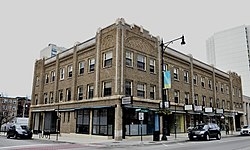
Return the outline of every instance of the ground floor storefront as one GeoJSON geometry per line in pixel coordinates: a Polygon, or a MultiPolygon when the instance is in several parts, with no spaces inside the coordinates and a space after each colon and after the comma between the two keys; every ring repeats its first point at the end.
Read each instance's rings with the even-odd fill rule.
{"type": "Polygon", "coordinates": [[[133,105],[122,105],[118,99],[113,101],[108,105],[86,105],[69,105],[39,108],[31,109],[30,126],[34,133],[35,134],[44,132],[55,133],[71,133],[95,135],[106,136],[118,140],[124,139],[128,136],[153,135],[156,131],[162,134],[163,128],[163,116],[165,121],[167,131],[167,135],[178,133],[186,133],[189,127],[193,127],[200,123],[211,122],[217,123],[223,131],[225,129],[225,125],[228,124],[231,130],[235,130],[240,127],[243,118],[241,113],[224,112],[222,113],[211,112],[209,113],[201,111],[197,112],[192,110],[186,111],[183,106],[178,106],[174,105],[168,108],[168,113],[163,115],[159,113],[159,103],[154,103],[146,101],[142,103],[138,101],[133,103],[133,105]],[[78,107],[71,107],[76,106],[78,107]]]}

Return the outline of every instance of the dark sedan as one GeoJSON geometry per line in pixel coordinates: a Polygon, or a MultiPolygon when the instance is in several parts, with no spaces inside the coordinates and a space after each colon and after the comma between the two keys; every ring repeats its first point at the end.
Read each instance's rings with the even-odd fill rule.
{"type": "Polygon", "coordinates": [[[11,124],[7,131],[7,138],[13,137],[14,138],[27,138],[31,139],[32,137],[32,133],[26,125],[14,124],[12,126],[11,124]]]}
{"type": "Polygon", "coordinates": [[[188,132],[188,136],[190,140],[198,139],[205,140],[210,140],[210,138],[215,138],[219,140],[221,139],[221,134],[220,129],[217,124],[212,123],[208,123],[204,124],[205,123],[201,124],[200,124],[196,126],[191,130],[188,132]]]}

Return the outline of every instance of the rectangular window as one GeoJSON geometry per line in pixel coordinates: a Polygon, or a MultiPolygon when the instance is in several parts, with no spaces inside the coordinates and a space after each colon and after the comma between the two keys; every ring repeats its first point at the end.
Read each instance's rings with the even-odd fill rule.
{"type": "Polygon", "coordinates": [[[212,90],[212,81],[210,80],[208,80],[208,85],[210,90],[212,90]]]}
{"type": "Polygon", "coordinates": [[[50,103],[54,103],[53,96],[53,92],[50,92],[50,103]]]}
{"type": "Polygon", "coordinates": [[[71,89],[69,87],[67,90],[66,88],[66,93],[67,101],[70,101],[71,99],[71,89]]]}
{"type": "Polygon", "coordinates": [[[222,100],[222,109],[226,108],[225,107],[225,100],[222,100]]]}
{"type": "Polygon", "coordinates": [[[65,122],[66,114],[66,112],[64,112],[63,115],[63,122],[65,122]]]}
{"type": "Polygon", "coordinates": [[[201,77],[201,85],[204,89],[205,87],[205,78],[203,77],[201,77]]]}
{"type": "Polygon", "coordinates": [[[137,85],[137,96],[143,98],[145,98],[145,84],[139,83],[137,85]]]}
{"type": "Polygon", "coordinates": [[[168,64],[163,64],[163,71],[167,71],[168,69],[168,64]]]}
{"type": "Polygon", "coordinates": [[[94,95],[94,86],[92,85],[88,85],[88,99],[92,99],[94,95]]]}
{"type": "Polygon", "coordinates": [[[174,99],[175,101],[173,102],[178,103],[179,103],[179,92],[180,91],[176,90],[174,92],[174,99]]]}
{"type": "Polygon", "coordinates": [[[239,88],[238,93],[238,97],[241,97],[241,90],[239,88]]]}
{"type": "Polygon", "coordinates": [[[64,78],[64,68],[60,68],[60,80],[63,80],[64,78]]]}
{"type": "Polygon", "coordinates": [[[49,75],[47,73],[45,76],[45,83],[49,83],[49,75]]]}
{"type": "Polygon", "coordinates": [[[112,51],[110,51],[103,54],[103,67],[111,67],[112,65],[112,51]]]}
{"type": "Polygon", "coordinates": [[[72,76],[73,69],[72,65],[69,65],[68,68],[68,77],[71,78],[72,76]]]}
{"type": "Polygon", "coordinates": [[[206,106],[206,96],[202,96],[202,106],[206,106]]]}
{"type": "Polygon", "coordinates": [[[95,59],[93,58],[91,59],[89,59],[89,72],[94,72],[95,64],[95,59]]]}
{"type": "Polygon", "coordinates": [[[198,106],[198,94],[195,94],[194,99],[194,105],[197,106],[198,106]]]}
{"type": "Polygon", "coordinates": [[[40,85],[39,84],[39,78],[40,77],[36,76],[36,86],[40,85]]]}
{"type": "Polygon", "coordinates": [[[145,64],[146,60],[145,62],[146,57],[141,55],[138,55],[137,58],[137,68],[141,70],[146,70],[146,65],[145,64]]]}
{"type": "Polygon", "coordinates": [[[130,81],[125,81],[125,95],[128,96],[132,96],[132,82],[130,81]]]}
{"type": "Polygon", "coordinates": [[[155,87],[156,86],[152,85],[150,87],[150,99],[155,99],[155,87]]]}
{"type": "Polygon", "coordinates": [[[219,99],[217,99],[216,102],[216,108],[219,108],[220,107],[219,103],[219,99]]]}
{"type": "Polygon", "coordinates": [[[84,73],[84,62],[79,62],[78,66],[79,64],[79,70],[78,70],[80,75],[84,73]]]}
{"type": "Polygon", "coordinates": [[[221,92],[224,93],[224,86],[221,82],[221,92]]]}
{"type": "Polygon", "coordinates": [[[150,59],[150,73],[155,73],[155,60],[154,59],[150,59]]]}
{"type": "Polygon", "coordinates": [[[55,80],[55,71],[51,71],[51,82],[54,82],[55,80]]]}
{"type": "Polygon", "coordinates": [[[210,102],[209,100],[210,106],[211,107],[213,107],[213,99],[214,98],[210,97],[210,102]]]}
{"type": "Polygon", "coordinates": [[[133,65],[133,53],[129,51],[126,51],[126,66],[132,67],[133,65]]]}
{"type": "Polygon", "coordinates": [[[63,90],[59,90],[58,95],[59,93],[59,101],[63,101],[63,90]]]}
{"type": "Polygon", "coordinates": [[[112,87],[111,82],[104,82],[103,85],[103,90],[104,96],[103,94],[104,98],[106,96],[111,96],[112,92],[112,87]]]}
{"type": "Polygon", "coordinates": [[[189,81],[189,72],[188,71],[184,71],[184,82],[188,83],[189,81]]]}
{"type": "Polygon", "coordinates": [[[39,95],[35,94],[35,105],[38,105],[38,96],[39,95]]]}
{"type": "Polygon", "coordinates": [[[186,92],[185,95],[185,104],[188,105],[189,103],[189,93],[186,92]]]}
{"type": "Polygon", "coordinates": [[[68,120],[66,121],[70,122],[70,112],[68,112],[68,120]]]}
{"type": "Polygon", "coordinates": [[[226,91],[228,95],[229,93],[229,88],[226,84],[226,91]]]}
{"type": "Polygon", "coordinates": [[[79,86],[77,90],[78,94],[78,100],[82,100],[83,98],[83,86],[79,86]]]}
{"type": "Polygon", "coordinates": [[[198,83],[198,76],[196,75],[193,76],[193,81],[194,85],[197,85],[198,83]]]}
{"type": "Polygon", "coordinates": [[[44,93],[44,104],[47,104],[48,102],[48,100],[47,93],[44,93]]]}
{"type": "Polygon", "coordinates": [[[175,80],[179,80],[179,69],[178,68],[174,68],[174,78],[175,80]]]}

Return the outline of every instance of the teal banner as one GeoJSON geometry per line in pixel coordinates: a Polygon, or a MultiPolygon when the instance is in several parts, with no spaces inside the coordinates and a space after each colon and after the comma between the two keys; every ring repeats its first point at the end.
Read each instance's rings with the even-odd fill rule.
{"type": "Polygon", "coordinates": [[[171,87],[171,75],[170,71],[164,71],[164,89],[170,89],[171,87]]]}

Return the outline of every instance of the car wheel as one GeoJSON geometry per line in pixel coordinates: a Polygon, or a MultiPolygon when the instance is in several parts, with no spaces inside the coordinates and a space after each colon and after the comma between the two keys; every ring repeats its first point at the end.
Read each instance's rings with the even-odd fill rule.
{"type": "Polygon", "coordinates": [[[14,139],[17,139],[17,135],[16,132],[13,136],[14,139]]]}
{"type": "Polygon", "coordinates": [[[191,141],[195,140],[191,137],[188,139],[191,141]]]}
{"type": "Polygon", "coordinates": [[[8,140],[10,137],[8,134],[7,136],[8,140]]]}
{"type": "Polygon", "coordinates": [[[209,141],[210,139],[210,138],[209,134],[206,134],[205,139],[205,140],[209,141]]]}
{"type": "Polygon", "coordinates": [[[220,140],[221,138],[221,134],[218,133],[216,137],[217,140],[220,140]]]}

